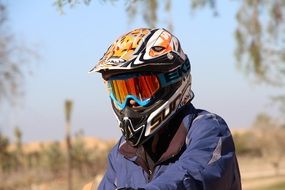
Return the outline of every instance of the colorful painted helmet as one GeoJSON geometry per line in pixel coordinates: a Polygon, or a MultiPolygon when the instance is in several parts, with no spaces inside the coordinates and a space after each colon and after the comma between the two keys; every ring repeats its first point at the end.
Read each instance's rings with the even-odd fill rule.
{"type": "Polygon", "coordinates": [[[130,142],[132,146],[137,146],[143,143],[157,132],[161,128],[167,126],[167,122],[186,104],[193,98],[193,94],[191,90],[191,84],[190,63],[186,55],[183,51],[177,38],[165,29],[153,29],[143,28],[136,29],[122,36],[111,45],[95,67],[90,70],[100,72],[107,84],[113,109],[119,122],[119,125],[126,140],[130,142]],[[129,105],[131,100],[136,102],[138,106],[133,107],[129,105]]]}

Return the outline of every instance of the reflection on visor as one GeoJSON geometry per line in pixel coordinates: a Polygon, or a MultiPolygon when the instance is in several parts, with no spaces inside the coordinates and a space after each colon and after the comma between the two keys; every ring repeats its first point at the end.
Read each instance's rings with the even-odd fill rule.
{"type": "Polygon", "coordinates": [[[123,79],[112,79],[108,81],[108,86],[110,91],[110,95],[112,99],[120,109],[124,108],[126,104],[128,99],[132,99],[136,101],[140,106],[144,106],[148,104],[153,96],[158,90],[160,86],[159,81],[156,75],[143,75],[139,76],[136,76],[131,78],[123,79]]]}
{"type": "Polygon", "coordinates": [[[173,70],[166,73],[148,74],[142,75],[137,73],[127,74],[120,75],[112,77],[108,80],[108,87],[110,96],[117,108],[122,109],[126,106],[128,100],[132,99],[141,106],[145,106],[149,103],[151,99],[159,89],[174,84],[183,79],[183,77],[190,74],[190,63],[188,58],[181,66],[173,70]]]}

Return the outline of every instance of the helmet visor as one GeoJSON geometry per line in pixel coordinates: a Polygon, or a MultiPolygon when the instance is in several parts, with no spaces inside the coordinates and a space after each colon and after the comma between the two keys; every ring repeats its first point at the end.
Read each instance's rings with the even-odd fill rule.
{"type": "Polygon", "coordinates": [[[158,75],[151,74],[149,75],[136,75],[122,78],[122,77],[111,78],[108,82],[108,86],[110,95],[111,98],[118,108],[122,109],[126,106],[127,102],[129,99],[133,99],[138,105],[142,106],[146,106],[157,91],[159,90],[160,86],[159,80],[157,76],[158,75]]]}

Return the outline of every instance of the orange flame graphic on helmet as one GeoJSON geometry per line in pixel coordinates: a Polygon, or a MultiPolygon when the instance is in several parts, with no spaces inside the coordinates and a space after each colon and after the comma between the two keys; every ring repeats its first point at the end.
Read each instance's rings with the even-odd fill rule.
{"type": "Polygon", "coordinates": [[[100,62],[100,64],[104,64],[107,62],[108,64],[108,60],[114,58],[118,58],[123,61],[127,61],[133,58],[134,51],[135,51],[137,47],[141,45],[141,42],[143,38],[144,37],[151,32],[149,31],[151,30],[143,28],[141,29],[137,29],[128,33],[117,40],[109,47],[107,51],[101,59],[100,62]]]}

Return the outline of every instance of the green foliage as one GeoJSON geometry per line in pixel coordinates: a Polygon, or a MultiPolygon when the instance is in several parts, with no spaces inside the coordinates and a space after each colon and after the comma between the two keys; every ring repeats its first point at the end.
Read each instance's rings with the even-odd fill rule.
{"type": "Polygon", "coordinates": [[[72,7],[73,6],[78,4],[83,3],[87,5],[90,5],[88,4],[92,1],[90,0],[55,0],[54,3],[54,5],[58,8],[60,12],[64,12],[63,11],[64,6],[69,5],[72,7]]]}
{"type": "Polygon", "coordinates": [[[256,157],[260,157],[262,153],[261,152],[260,147],[254,142],[255,140],[254,135],[250,130],[249,132],[233,134],[233,138],[235,143],[236,152],[239,156],[256,157]]]}
{"type": "Polygon", "coordinates": [[[45,168],[50,171],[55,175],[58,175],[62,170],[63,172],[65,164],[64,166],[65,161],[63,152],[60,146],[59,142],[53,142],[46,148],[44,148],[41,154],[42,154],[42,163],[44,167],[45,168]]]}
{"type": "Polygon", "coordinates": [[[285,188],[285,182],[281,182],[283,183],[279,183],[275,185],[265,188],[260,189],[262,190],[284,190],[285,188]]]}
{"type": "Polygon", "coordinates": [[[11,96],[19,93],[19,77],[21,77],[21,71],[19,67],[16,62],[13,61],[13,55],[14,48],[12,47],[13,39],[11,35],[5,30],[7,26],[6,27],[7,21],[6,8],[4,4],[0,1],[0,102],[1,102],[5,99],[11,100],[11,96]]]}
{"type": "Polygon", "coordinates": [[[105,149],[103,150],[98,147],[96,147],[90,151],[92,151],[92,155],[91,153],[90,157],[93,162],[92,161],[93,166],[92,166],[95,173],[95,174],[99,174],[104,172],[107,166],[107,158],[108,154],[113,146],[113,144],[109,144],[107,149],[105,149]]]}
{"type": "Polygon", "coordinates": [[[89,165],[93,164],[92,163],[92,161],[90,158],[90,150],[87,149],[83,139],[82,132],[81,134],[80,132],[76,134],[74,142],[72,145],[71,153],[72,167],[72,168],[76,170],[82,175],[86,175],[88,172],[89,165]]]}
{"type": "Polygon", "coordinates": [[[7,152],[7,150],[9,143],[9,139],[1,133],[0,134],[0,154],[6,152],[7,152]]]}
{"type": "Polygon", "coordinates": [[[113,146],[113,144],[107,144],[107,149],[103,149],[97,146],[93,148],[87,148],[86,143],[85,144],[83,133],[79,132],[75,135],[75,136],[74,140],[72,144],[72,148],[71,152],[72,158],[72,163],[73,169],[80,173],[81,176],[86,176],[90,175],[95,176],[104,172],[107,166],[107,161],[106,163],[108,153],[113,146]]]}
{"type": "MultiPolygon", "coordinates": [[[[241,0],[243,1],[238,1],[239,7],[236,14],[237,26],[235,30],[236,47],[235,52],[237,63],[240,69],[246,72],[250,76],[254,77],[257,81],[266,83],[272,85],[281,85],[284,83],[285,67],[285,18],[285,0],[279,0],[265,1],[263,0],[241,0]]],[[[130,19],[133,20],[135,16],[142,15],[144,20],[149,27],[155,27],[160,22],[161,16],[157,15],[160,6],[164,5],[166,13],[170,15],[173,2],[174,3],[181,3],[178,1],[174,1],[168,0],[162,3],[161,1],[155,0],[144,1],[138,0],[127,0],[126,10],[130,19]]],[[[191,9],[193,11],[209,7],[213,10],[215,16],[218,14],[217,7],[218,0],[189,0],[191,9]]],[[[68,0],[55,0],[57,7],[62,9],[66,5],[68,4],[72,6],[79,2],[84,2],[85,4],[89,4],[91,0],[83,1],[85,0],[76,0],[72,1],[68,0]]],[[[173,28],[171,21],[169,18],[169,29],[173,28]]],[[[107,1],[114,1],[112,0],[104,0],[107,1]]]]}
{"type": "MultiPolygon", "coordinates": [[[[145,22],[149,27],[155,27],[157,23],[158,19],[157,12],[159,7],[157,6],[159,5],[157,0],[149,0],[147,1],[136,0],[132,1],[129,1],[129,3],[126,8],[127,14],[128,12],[128,17],[130,22],[134,20],[134,18],[138,15],[142,15],[145,22]],[[141,9],[141,13],[140,11],[141,9]]],[[[167,0],[165,9],[170,10],[171,5],[169,1],[168,2],[167,0]]]]}
{"type": "Polygon", "coordinates": [[[235,34],[237,44],[236,55],[240,68],[244,69],[249,74],[256,77],[258,81],[262,81],[272,85],[282,85],[284,82],[284,77],[285,61],[283,57],[285,52],[284,34],[285,24],[285,19],[283,15],[285,11],[285,2],[280,0],[268,1],[258,1],[260,0],[248,1],[242,1],[236,17],[238,23],[235,34]]]}
{"type": "Polygon", "coordinates": [[[275,120],[265,113],[260,113],[256,118],[255,122],[253,124],[251,129],[247,131],[239,132],[234,133],[233,136],[236,148],[236,151],[239,156],[260,157],[264,158],[271,163],[278,173],[279,165],[280,160],[285,156],[285,132],[284,123],[275,120]]]}
{"type": "Polygon", "coordinates": [[[8,148],[10,144],[10,142],[8,138],[0,133],[0,171],[5,172],[10,172],[14,170],[18,170],[18,169],[21,164],[19,160],[19,158],[16,152],[12,152],[8,150],[8,148]]]}
{"type": "Polygon", "coordinates": [[[8,23],[6,4],[0,1],[0,105],[4,100],[13,105],[17,103],[17,99],[23,94],[23,83],[25,67],[31,58],[36,58],[37,56],[35,52],[31,49],[18,44],[13,35],[9,30],[8,23]]]}
{"type": "Polygon", "coordinates": [[[281,127],[285,124],[276,121],[265,113],[263,113],[258,115],[254,124],[253,131],[254,129],[255,136],[254,136],[256,144],[259,146],[263,157],[270,162],[275,169],[276,175],[279,175],[279,172],[280,162],[285,155],[285,148],[284,150],[285,144],[285,128],[281,127]]]}
{"type": "Polygon", "coordinates": [[[193,11],[200,9],[202,9],[206,7],[210,7],[214,12],[214,16],[217,16],[218,14],[217,7],[216,3],[217,5],[217,0],[189,0],[190,2],[192,12],[193,11]]]}
{"type": "Polygon", "coordinates": [[[39,151],[33,151],[35,152],[28,153],[25,155],[24,156],[26,159],[26,161],[28,169],[32,169],[37,167],[40,166],[41,162],[41,155],[39,151]]]}
{"type": "MultiPolygon", "coordinates": [[[[43,143],[38,146],[35,150],[25,149],[25,145],[21,141],[22,133],[19,128],[15,128],[14,133],[16,139],[15,144],[10,145],[10,139],[0,133],[0,190],[3,189],[29,189],[33,186],[37,187],[37,184],[47,184],[51,182],[58,181],[64,182],[67,176],[67,164],[67,151],[65,146],[63,146],[63,142],[59,143],[60,142],[43,143]]],[[[112,143],[102,142],[98,144],[86,144],[86,139],[83,135],[83,131],[79,131],[72,139],[71,159],[73,175],[74,179],[85,179],[85,182],[89,181],[99,174],[102,174],[105,170],[107,166],[107,155],[114,144],[112,143]]],[[[78,184],[74,184],[74,188],[78,186],[78,184]]],[[[79,184],[83,185],[82,180],[79,184]]]]}
{"type": "Polygon", "coordinates": [[[285,95],[278,95],[280,96],[276,96],[272,98],[273,102],[278,104],[280,112],[284,115],[285,115],[285,95]]]}
{"type": "Polygon", "coordinates": [[[0,133],[0,166],[2,171],[5,171],[9,169],[10,165],[10,163],[8,161],[10,157],[10,155],[8,151],[9,141],[9,139],[0,133]]]}

